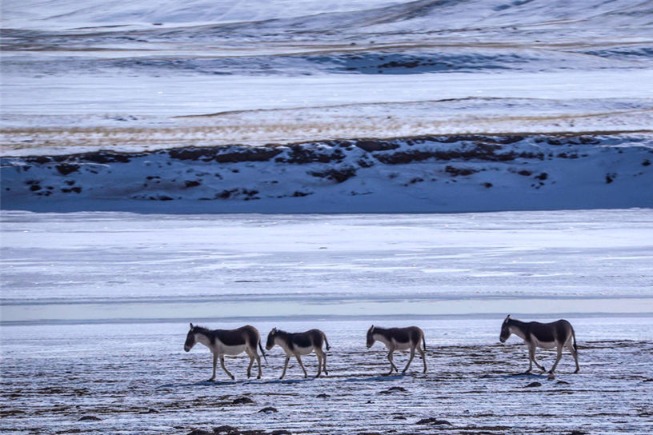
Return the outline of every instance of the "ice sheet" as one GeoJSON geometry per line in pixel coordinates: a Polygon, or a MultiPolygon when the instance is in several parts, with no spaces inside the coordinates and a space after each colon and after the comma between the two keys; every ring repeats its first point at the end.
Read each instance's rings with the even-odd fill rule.
{"type": "Polygon", "coordinates": [[[2,316],[4,323],[41,322],[155,321],[194,318],[202,319],[391,316],[501,315],[509,313],[551,316],[563,314],[651,314],[651,273],[649,265],[653,247],[653,216],[650,210],[617,210],[421,215],[145,215],[122,213],[37,214],[24,212],[2,212],[3,283],[2,316]]]}

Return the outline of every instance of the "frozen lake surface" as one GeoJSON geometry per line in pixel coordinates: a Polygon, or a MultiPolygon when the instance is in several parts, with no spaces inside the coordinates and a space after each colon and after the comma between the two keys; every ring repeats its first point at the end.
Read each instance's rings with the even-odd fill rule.
{"type": "Polygon", "coordinates": [[[549,314],[651,313],[653,272],[649,269],[653,246],[653,213],[646,210],[517,212],[476,214],[400,215],[146,215],[114,213],[35,214],[24,212],[3,212],[3,270],[2,323],[76,323],[202,319],[207,320],[294,317],[326,318],[371,316],[549,314]]]}
{"type": "MultiPolygon", "coordinates": [[[[37,214],[22,212],[2,212],[2,365],[0,430],[15,433],[188,433],[228,426],[268,433],[284,430],[294,434],[406,433],[572,433],[650,433],[653,426],[653,299],[650,260],[653,250],[653,215],[650,210],[578,211],[432,215],[143,215],[120,213],[37,214]],[[189,322],[225,329],[251,323],[265,335],[273,327],[297,332],[315,327],[325,330],[332,348],[328,354],[329,378],[303,380],[298,365],[291,364],[285,382],[278,381],[284,359],[278,347],[269,352],[262,380],[245,380],[246,358],[230,358],[226,363],[237,379],[232,382],[219,370],[216,383],[209,383],[211,357],[202,345],[185,354],[182,348],[189,322]],[[527,351],[515,336],[505,345],[498,344],[499,325],[507,313],[524,320],[568,318],[575,327],[579,345],[581,373],[573,375],[573,358],[565,352],[555,381],[539,375],[518,375],[527,368],[527,351]],[[408,376],[382,376],[389,369],[381,344],[365,349],[364,334],[371,323],[380,326],[420,325],[426,332],[428,373],[421,375],[422,361],[415,359],[408,376]]],[[[548,368],[556,353],[542,350],[538,355],[548,368]]],[[[316,357],[304,357],[310,375],[316,372],[316,357]]],[[[394,359],[402,369],[408,357],[399,353],[394,359]]]]}

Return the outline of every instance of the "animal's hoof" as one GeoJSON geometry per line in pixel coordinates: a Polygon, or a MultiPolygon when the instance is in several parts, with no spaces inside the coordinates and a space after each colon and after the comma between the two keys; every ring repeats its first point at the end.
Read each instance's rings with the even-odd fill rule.
{"type": "Polygon", "coordinates": [[[555,378],[555,374],[551,372],[550,371],[547,378],[550,380],[556,379],[555,378]]]}
{"type": "Polygon", "coordinates": [[[574,373],[576,374],[580,372],[578,371],[581,369],[576,369],[574,373]]]}

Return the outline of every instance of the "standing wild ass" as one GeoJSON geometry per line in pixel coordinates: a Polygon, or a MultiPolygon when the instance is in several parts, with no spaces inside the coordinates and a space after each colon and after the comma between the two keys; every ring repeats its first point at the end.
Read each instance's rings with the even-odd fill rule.
{"type": "Polygon", "coordinates": [[[326,353],[322,350],[323,344],[326,344],[326,351],[331,350],[325,334],[321,330],[315,329],[299,333],[290,333],[273,328],[268,335],[266,345],[266,350],[271,350],[275,344],[280,346],[286,354],[284,366],[280,379],[284,379],[287,368],[291,356],[295,356],[304,373],[304,377],[307,378],[307,372],[301,360],[301,355],[308,355],[314,350],[318,359],[318,372],[316,377],[319,377],[323,367],[325,375],[328,375],[326,363],[326,353]]]}
{"type": "Polygon", "coordinates": [[[264,357],[266,356],[261,346],[259,333],[257,329],[252,326],[248,325],[232,330],[210,330],[207,328],[199,326],[195,326],[191,323],[184,346],[184,351],[189,352],[197,342],[202,344],[209,348],[213,355],[213,369],[212,376],[208,381],[213,381],[216,376],[216,369],[217,359],[220,358],[222,368],[233,381],[236,378],[225,368],[224,355],[234,356],[245,352],[250,358],[249,365],[247,371],[247,377],[251,377],[251,370],[255,358],[258,364],[258,374],[257,379],[260,379],[262,375],[261,362],[257,350],[257,345],[264,357]]]}
{"type": "Polygon", "coordinates": [[[401,374],[405,374],[411,363],[415,355],[415,350],[419,351],[424,363],[423,373],[427,373],[427,366],[425,354],[426,348],[424,333],[419,327],[413,326],[402,328],[391,328],[387,329],[378,327],[372,325],[367,333],[367,348],[371,348],[375,341],[379,341],[383,343],[389,351],[387,357],[391,365],[390,374],[394,371],[399,372],[393,361],[393,354],[395,350],[403,351],[410,350],[410,357],[407,364],[401,374]]]}
{"type": "Polygon", "coordinates": [[[537,347],[547,349],[551,349],[555,347],[557,350],[557,358],[549,373],[553,377],[556,368],[561,359],[563,347],[567,347],[574,358],[576,367],[575,373],[579,372],[579,367],[576,341],[574,329],[568,321],[562,319],[551,323],[527,322],[523,322],[512,318],[508,315],[502,325],[500,335],[500,341],[503,343],[509,338],[511,334],[515,334],[524,340],[528,347],[529,353],[529,367],[526,373],[531,373],[533,363],[544,372],[547,370],[535,360],[535,351],[537,347]]]}

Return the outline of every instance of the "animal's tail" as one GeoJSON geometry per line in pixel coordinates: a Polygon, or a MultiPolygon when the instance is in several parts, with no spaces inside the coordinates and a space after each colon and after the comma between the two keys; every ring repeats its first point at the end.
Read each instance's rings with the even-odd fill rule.
{"type": "Polygon", "coordinates": [[[264,357],[266,364],[267,362],[267,358],[264,350],[261,344],[260,338],[258,341],[258,346],[261,352],[263,357],[264,357]]]}
{"type": "Polygon", "coordinates": [[[326,346],[326,350],[328,351],[330,350],[330,346],[327,339],[326,335],[323,333],[322,332],[322,336],[325,342],[326,346]]]}
{"type": "Polygon", "coordinates": [[[573,346],[575,351],[577,352],[578,350],[576,338],[574,328],[573,330],[573,326],[571,329],[573,341],[573,346]]]}
{"type": "Polygon", "coordinates": [[[422,341],[423,349],[426,353],[426,346],[425,337],[423,333],[422,336],[422,341]]]}

